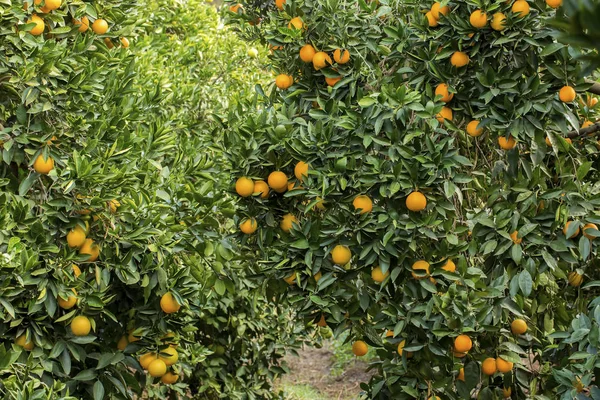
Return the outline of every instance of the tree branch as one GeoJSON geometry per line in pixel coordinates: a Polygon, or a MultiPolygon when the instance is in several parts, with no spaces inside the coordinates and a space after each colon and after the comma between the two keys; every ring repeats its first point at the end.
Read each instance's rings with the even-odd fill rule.
{"type": "Polygon", "coordinates": [[[586,83],[591,84],[593,85],[586,91],[593,94],[600,95],[600,83],[588,80],[586,80],[586,83]]]}
{"type": "Polygon", "coordinates": [[[574,131],[567,133],[566,137],[571,138],[576,138],[589,135],[594,134],[593,136],[599,136],[600,134],[600,122],[598,122],[588,127],[581,129],[577,131],[574,131]]]}

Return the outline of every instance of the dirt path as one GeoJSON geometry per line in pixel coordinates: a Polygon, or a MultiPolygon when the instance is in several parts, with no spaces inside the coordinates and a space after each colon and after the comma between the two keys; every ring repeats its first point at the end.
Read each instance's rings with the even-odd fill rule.
{"type": "Polygon", "coordinates": [[[298,357],[291,355],[286,356],[286,360],[290,368],[290,373],[284,376],[281,382],[281,386],[294,385],[307,385],[312,387],[322,396],[321,400],[357,400],[361,391],[359,384],[362,382],[367,382],[370,378],[370,374],[366,372],[367,363],[359,361],[352,361],[344,367],[343,373],[339,376],[332,376],[331,369],[334,363],[333,353],[329,346],[326,345],[320,349],[310,347],[306,347],[300,350],[298,357]]]}

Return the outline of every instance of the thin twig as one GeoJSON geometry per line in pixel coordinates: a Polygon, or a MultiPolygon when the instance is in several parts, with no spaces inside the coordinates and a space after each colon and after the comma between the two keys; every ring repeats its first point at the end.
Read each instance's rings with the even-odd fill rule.
{"type": "Polygon", "coordinates": [[[576,138],[589,135],[594,134],[593,136],[597,136],[600,135],[600,122],[598,122],[585,128],[580,129],[577,131],[573,131],[569,132],[566,136],[569,138],[576,138]]]}
{"type": "Polygon", "coordinates": [[[591,84],[593,85],[588,89],[587,88],[587,92],[589,92],[593,94],[600,95],[600,83],[588,80],[586,80],[586,83],[591,84]]]}

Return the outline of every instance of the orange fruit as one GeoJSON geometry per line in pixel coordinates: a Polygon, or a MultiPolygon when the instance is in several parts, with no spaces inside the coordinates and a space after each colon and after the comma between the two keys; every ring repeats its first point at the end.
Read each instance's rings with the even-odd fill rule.
{"type": "Polygon", "coordinates": [[[84,33],[82,32],[86,32],[89,28],[89,20],[87,16],[84,16],[80,19],[82,20],[73,20],[73,24],[76,26],[79,26],[78,31],[84,33]]]}
{"type": "Polygon", "coordinates": [[[161,378],[161,382],[164,384],[172,384],[176,383],[179,378],[179,375],[177,375],[169,371],[170,372],[166,372],[161,378]]]}
{"type": "Polygon", "coordinates": [[[454,341],[454,348],[455,352],[462,353],[466,353],[471,350],[472,346],[472,341],[469,336],[465,335],[466,334],[462,334],[458,336],[457,336],[454,341]]]}
{"type": "Polygon", "coordinates": [[[149,364],[148,368],[148,372],[153,378],[161,377],[166,374],[167,367],[164,361],[160,359],[155,359],[149,364]]]}
{"type": "Polygon", "coordinates": [[[49,157],[45,160],[42,154],[40,154],[36,159],[33,164],[33,167],[35,171],[41,174],[47,175],[53,168],[54,170],[54,161],[52,157],[48,156],[49,157]]]}
{"type": "Polygon", "coordinates": [[[251,219],[246,219],[241,222],[239,226],[240,230],[245,234],[250,234],[254,233],[257,229],[257,222],[255,218],[249,218],[251,219]]]}
{"type": "Polygon", "coordinates": [[[313,60],[314,56],[316,53],[316,51],[312,45],[308,44],[306,44],[300,49],[299,56],[302,61],[306,63],[311,63],[313,60]]]}
{"type": "Polygon", "coordinates": [[[301,29],[305,28],[305,25],[300,17],[293,17],[288,24],[288,29],[301,29]]]}
{"type": "Polygon", "coordinates": [[[320,271],[316,273],[313,277],[317,283],[322,277],[322,274],[320,271]]]}
{"type": "Polygon", "coordinates": [[[587,99],[586,104],[588,108],[593,108],[598,104],[598,100],[597,98],[588,96],[587,99]]]}
{"type": "Polygon", "coordinates": [[[591,234],[586,234],[586,230],[589,229],[593,229],[598,230],[598,226],[592,223],[588,223],[583,226],[583,235],[587,238],[591,240],[595,240],[595,236],[589,235],[591,234]]]}
{"type": "Polygon", "coordinates": [[[316,52],[314,56],[312,62],[315,70],[319,70],[326,67],[327,66],[332,64],[332,61],[330,57],[327,53],[323,52],[316,52]]]}
{"type": "Polygon", "coordinates": [[[490,376],[495,374],[497,372],[496,359],[489,357],[491,358],[486,358],[482,363],[482,370],[483,374],[490,376]]]}
{"type": "Polygon", "coordinates": [[[341,245],[336,245],[331,253],[333,263],[339,265],[343,265],[347,264],[350,260],[352,255],[351,250],[347,246],[341,245]]]}
{"type": "Polygon", "coordinates": [[[138,360],[140,364],[144,370],[147,370],[151,362],[159,358],[157,356],[154,352],[150,352],[144,354],[140,356],[138,360]]]}
{"type": "Polygon", "coordinates": [[[455,263],[451,260],[447,260],[447,261],[441,268],[446,271],[449,272],[453,273],[456,271],[456,267],[455,263]]]}
{"type": "Polygon", "coordinates": [[[286,2],[286,0],[275,0],[276,7],[280,10],[283,10],[286,2]]]}
{"type": "Polygon", "coordinates": [[[292,229],[293,225],[293,223],[298,223],[298,222],[297,218],[293,215],[288,213],[288,214],[284,215],[280,223],[280,227],[284,232],[288,232],[292,229]]]}
{"type": "Polygon", "coordinates": [[[511,135],[507,138],[503,136],[502,136],[498,138],[498,142],[500,147],[505,150],[509,150],[513,149],[516,145],[516,141],[511,135]]]}
{"type": "Polygon", "coordinates": [[[454,93],[450,93],[448,89],[448,85],[445,83],[441,83],[436,87],[435,92],[436,97],[437,95],[441,96],[441,101],[445,103],[446,103],[450,102],[453,98],[454,97],[454,93]]]}
{"type": "Polygon", "coordinates": [[[522,238],[519,238],[518,235],[518,231],[516,230],[510,234],[511,240],[512,238],[513,243],[518,244],[520,244],[522,242],[522,238]]]}
{"type": "Polygon", "coordinates": [[[573,87],[569,86],[565,86],[560,89],[559,94],[559,99],[563,102],[571,102],[575,100],[576,96],[576,92],[573,87]]]}
{"type": "Polygon", "coordinates": [[[491,25],[492,29],[496,30],[497,31],[501,31],[505,29],[506,27],[506,17],[504,13],[499,12],[494,14],[492,20],[491,25]]]}
{"type": "Polygon", "coordinates": [[[287,189],[288,180],[286,174],[280,171],[275,171],[270,173],[267,181],[270,187],[274,190],[281,193],[287,189]]]}
{"type": "Polygon", "coordinates": [[[108,24],[106,20],[102,19],[97,19],[93,22],[92,27],[92,31],[97,34],[101,35],[106,33],[108,30],[108,24]]]}
{"type": "Polygon", "coordinates": [[[130,44],[129,40],[127,38],[124,37],[120,38],[120,40],[122,47],[129,48],[130,44]]]}
{"type": "Polygon", "coordinates": [[[120,339],[117,344],[117,348],[121,351],[124,351],[125,349],[129,343],[127,339],[127,336],[123,335],[120,339]]]}
{"type": "Polygon", "coordinates": [[[40,35],[44,32],[45,26],[44,20],[40,17],[35,14],[31,16],[31,18],[27,20],[27,24],[34,23],[35,23],[35,26],[28,32],[31,34],[35,36],[39,36],[40,35]]]}
{"type": "Polygon", "coordinates": [[[15,343],[16,345],[21,347],[26,350],[29,351],[33,350],[35,346],[32,340],[27,341],[26,334],[23,334],[16,338],[15,343]]]}
{"type": "Polygon", "coordinates": [[[530,7],[527,1],[523,0],[519,0],[514,2],[513,5],[511,9],[512,12],[518,14],[518,17],[522,18],[528,15],[530,11],[530,7]]]}
{"type": "MultiPolygon", "coordinates": [[[[402,340],[398,345],[397,350],[398,353],[401,357],[403,355],[405,344],[406,346],[406,340],[402,340]]],[[[412,352],[407,352],[407,358],[412,358],[413,354],[412,352]]]]}
{"type": "Polygon", "coordinates": [[[68,243],[69,247],[74,248],[79,248],[85,243],[86,237],[86,233],[84,229],[78,224],[76,227],[69,231],[66,238],[68,243]]]}
{"type": "Polygon", "coordinates": [[[410,193],[406,200],[406,206],[410,211],[414,211],[416,212],[424,210],[426,208],[427,202],[426,197],[421,193],[417,191],[413,191],[415,192],[410,193]]]}
{"type": "Polygon", "coordinates": [[[333,87],[341,80],[341,77],[337,77],[333,78],[326,77],[325,79],[328,86],[333,87]]]}
{"type": "Polygon", "coordinates": [[[303,181],[303,177],[308,176],[308,172],[309,166],[308,164],[302,161],[301,161],[296,164],[296,165],[294,169],[294,174],[296,178],[300,181],[303,181]]]}
{"type": "MultiPolygon", "coordinates": [[[[568,221],[564,227],[563,229],[563,233],[566,237],[570,223],[574,221],[568,221]]],[[[569,235],[568,239],[571,239],[578,236],[580,232],[579,226],[574,233],[570,236],[569,235]]]]}
{"type": "Polygon", "coordinates": [[[353,201],[353,205],[356,211],[360,210],[360,214],[363,214],[368,213],[372,211],[373,205],[372,201],[368,196],[364,195],[358,195],[353,201]]]}
{"type": "Polygon", "coordinates": [[[445,120],[453,121],[453,113],[451,108],[443,106],[439,114],[437,114],[436,119],[442,124],[443,124],[445,120]]]}
{"type": "Polygon", "coordinates": [[[284,74],[280,74],[276,76],[276,78],[275,83],[278,88],[282,90],[285,90],[292,86],[294,81],[293,80],[293,76],[284,74]]]}
{"type": "Polygon", "coordinates": [[[393,330],[389,330],[389,328],[386,332],[385,336],[388,337],[393,337],[394,335],[393,330]]]}
{"type": "Polygon", "coordinates": [[[163,361],[167,366],[170,366],[174,364],[178,361],[178,354],[177,350],[173,347],[167,347],[167,348],[160,351],[159,354],[159,359],[163,361]]]}
{"type": "Polygon", "coordinates": [[[471,13],[470,18],[470,22],[473,27],[478,28],[482,28],[486,26],[487,24],[487,14],[481,10],[478,9],[471,13]]]}
{"type": "Polygon", "coordinates": [[[467,65],[468,64],[470,60],[467,54],[463,52],[457,51],[455,52],[454,52],[450,59],[451,65],[456,66],[454,67],[460,68],[467,65]]]}
{"type": "Polygon", "coordinates": [[[234,13],[238,13],[238,9],[239,11],[242,7],[242,5],[240,4],[236,4],[229,7],[229,11],[234,13]]]}
{"type": "Polygon", "coordinates": [[[87,238],[84,243],[81,247],[79,251],[79,254],[85,254],[89,255],[88,259],[86,260],[91,262],[96,261],[99,257],[100,253],[100,249],[98,245],[94,243],[93,239],[87,238]]]}
{"type": "Polygon", "coordinates": [[[83,316],[76,316],[72,321],[70,327],[73,335],[78,336],[85,336],[89,334],[91,330],[91,322],[87,317],[83,316]]]}
{"type": "Polygon", "coordinates": [[[72,308],[76,305],[77,301],[77,296],[76,298],[77,293],[74,288],[72,291],[75,295],[69,295],[66,300],[64,299],[60,296],[57,298],[59,307],[64,308],[62,309],[68,310],[72,308]]]}
{"type": "Polygon", "coordinates": [[[160,300],[160,306],[163,312],[167,314],[171,314],[177,312],[181,307],[181,306],[177,301],[171,292],[166,292],[168,293],[163,294],[160,300]]]}
{"type": "Polygon", "coordinates": [[[73,273],[76,278],[80,276],[81,275],[81,271],[79,267],[77,265],[73,264],[72,265],[73,273]]]}
{"type": "Polygon", "coordinates": [[[368,348],[367,344],[363,341],[359,340],[360,341],[355,341],[352,345],[352,351],[356,356],[361,357],[367,354],[368,350],[368,348]]]}
{"type": "Polygon", "coordinates": [[[235,188],[237,194],[243,197],[247,197],[251,196],[254,192],[254,182],[249,178],[245,177],[241,177],[236,181],[235,188]]]}
{"type": "Polygon", "coordinates": [[[438,20],[441,18],[441,15],[447,15],[450,11],[450,7],[448,6],[441,7],[441,5],[439,2],[435,2],[431,8],[431,12],[434,18],[438,20]]]}
{"type": "Polygon", "coordinates": [[[465,375],[464,368],[460,368],[459,373],[457,377],[457,379],[463,381],[464,383],[465,379],[465,375]]]}
{"type": "Polygon", "coordinates": [[[426,13],[426,19],[427,17],[429,27],[434,27],[438,26],[438,21],[433,15],[431,11],[430,11],[426,13]]]}
{"type": "Polygon", "coordinates": [[[419,280],[428,277],[430,273],[430,268],[429,270],[430,264],[424,260],[420,260],[413,263],[412,267],[412,271],[411,273],[413,277],[414,278],[419,280]],[[425,271],[426,275],[420,274],[420,275],[415,273],[415,271],[425,271]]]}
{"type": "Polygon", "coordinates": [[[511,388],[503,388],[502,390],[504,399],[505,398],[510,398],[512,393],[512,392],[511,388]]]}
{"type": "Polygon", "coordinates": [[[561,6],[562,4],[562,0],[546,0],[546,4],[550,7],[553,8],[557,8],[561,6]]]}
{"type": "Polygon", "coordinates": [[[336,63],[341,64],[345,64],[349,62],[350,58],[350,53],[348,50],[344,49],[336,49],[333,54],[333,58],[336,63]]]}
{"type": "Polygon", "coordinates": [[[254,193],[259,193],[261,198],[266,199],[264,198],[268,198],[269,194],[269,187],[267,183],[266,182],[261,180],[262,181],[256,181],[254,184],[254,193]]]}
{"type": "Polygon", "coordinates": [[[295,283],[296,277],[296,272],[294,271],[288,276],[284,278],[284,281],[289,284],[287,285],[292,285],[295,283]]]}
{"type": "Polygon", "coordinates": [[[371,272],[371,276],[374,281],[378,283],[380,283],[384,281],[389,275],[389,270],[384,274],[380,266],[376,266],[378,267],[373,268],[371,272]]]}
{"type": "Polygon", "coordinates": [[[498,372],[505,373],[510,372],[513,368],[513,363],[508,361],[503,360],[502,358],[498,357],[496,360],[496,368],[498,372]]]}
{"type": "Polygon", "coordinates": [[[584,121],[584,122],[581,127],[583,129],[588,127],[594,125],[594,123],[588,120],[584,121]]]}
{"type": "Polygon", "coordinates": [[[121,206],[121,204],[118,200],[114,199],[108,202],[109,209],[112,214],[115,214],[120,206],[121,206]]]}
{"type": "Polygon", "coordinates": [[[579,274],[575,271],[572,272],[568,274],[568,281],[569,285],[576,287],[580,286],[583,280],[583,276],[579,274]]]}
{"type": "Polygon", "coordinates": [[[474,120],[468,123],[466,130],[467,134],[472,137],[476,137],[480,136],[483,132],[483,128],[479,128],[479,123],[481,123],[477,120],[474,120]]]}
{"type": "Polygon", "coordinates": [[[527,324],[525,320],[521,319],[515,319],[511,324],[511,329],[512,333],[516,335],[520,335],[524,334],[527,330],[527,324]]]}

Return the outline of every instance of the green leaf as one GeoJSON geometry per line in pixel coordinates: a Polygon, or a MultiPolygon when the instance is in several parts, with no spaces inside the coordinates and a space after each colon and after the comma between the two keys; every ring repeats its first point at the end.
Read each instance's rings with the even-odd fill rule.
{"type": "Polygon", "coordinates": [[[526,270],[522,270],[519,276],[519,286],[523,295],[527,298],[531,293],[533,285],[533,281],[531,276],[529,272],[526,270]]]}

